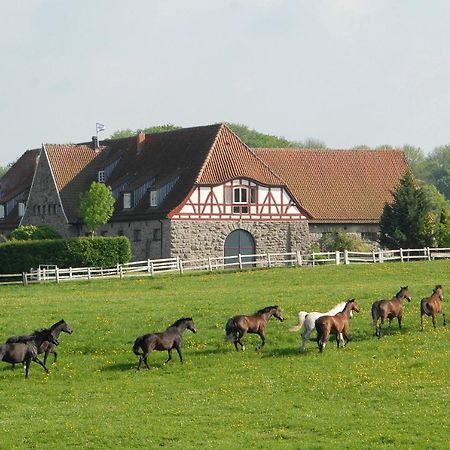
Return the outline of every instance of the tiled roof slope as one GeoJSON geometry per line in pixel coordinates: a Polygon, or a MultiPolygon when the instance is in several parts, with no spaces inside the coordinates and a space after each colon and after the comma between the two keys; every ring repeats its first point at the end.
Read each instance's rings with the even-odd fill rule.
{"type": "Polygon", "coordinates": [[[96,166],[94,163],[95,159],[106,149],[102,145],[99,149],[95,149],[94,145],[85,144],[44,144],[44,148],[47,154],[53,173],[57,187],[59,191],[66,216],[71,223],[77,219],[77,210],[79,203],[80,195],[88,189],[92,181],[96,181],[96,166]]]}
{"type": "Polygon", "coordinates": [[[220,131],[208,157],[196,181],[199,184],[221,184],[233,178],[249,178],[266,185],[284,185],[285,183],[245,144],[225,125],[221,125],[220,131]]]}
{"type": "Polygon", "coordinates": [[[286,182],[290,190],[304,208],[312,214],[312,220],[331,222],[379,222],[385,202],[392,200],[391,192],[398,184],[403,174],[409,168],[403,151],[389,150],[370,151],[364,150],[315,150],[293,149],[255,149],[256,154],[286,182]]]}

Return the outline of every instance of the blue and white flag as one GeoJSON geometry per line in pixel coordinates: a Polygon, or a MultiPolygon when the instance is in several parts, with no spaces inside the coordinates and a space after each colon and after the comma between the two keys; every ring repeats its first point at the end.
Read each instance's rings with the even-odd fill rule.
{"type": "Polygon", "coordinates": [[[105,130],[105,125],[104,125],[100,123],[96,123],[96,132],[98,133],[105,130]]]}

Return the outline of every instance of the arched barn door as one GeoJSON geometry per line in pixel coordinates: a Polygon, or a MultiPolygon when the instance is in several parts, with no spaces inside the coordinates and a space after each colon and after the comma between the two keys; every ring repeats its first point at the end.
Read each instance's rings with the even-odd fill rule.
{"type": "MultiPolygon", "coordinates": [[[[224,256],[227,257],[236,256],[236,258],[232,258],[225,260],[226,264],[235,263],[237,266],[238,262],[238,258],[237,255],[239,254],[243,255],[242,262],[245,263],[254,262],[256,258],[249,256],[243,256],[246,255],[251,255],[255,254],[255,241],[252,235],[248,232],[244,230],[239,229],[235,230],[228,235],[225,241],[224,248],[224,256]]],[[[248,266],[250,264],[245,264],[248,266]]]]}

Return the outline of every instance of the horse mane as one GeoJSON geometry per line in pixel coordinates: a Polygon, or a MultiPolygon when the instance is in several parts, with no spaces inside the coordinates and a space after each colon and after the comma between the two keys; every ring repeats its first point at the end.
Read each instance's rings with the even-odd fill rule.
{"type": "Polygon", "coordinates": [[[256,312],[256,313],[260,313],[262,314],[268,312],[273,309],[278,309],[278,305],[273,305],[275,306],[269,306],[261,309],[256,312]]]}
{"type": "Polygon", "coordinates": [[[174,323],[169,327],[176,327],[182,323],[188,321],[192,321],[192,317],[188,317],[186,318],[181,318],[179,319],[174,323]]]}
{"type": "Polygon", "coordinates": [[[436,291],[439,289],[442,289],[442,285],[436,285],[435,289],[433,290],[436,291]]]}
{"type": "Polygon", "coordinates": [[[56,328],[58,326],[66,322],[64,321],[66,320],[62,319],[61,320],[57,322],[50,327],[50,330],[52,330],[56,328]]]}

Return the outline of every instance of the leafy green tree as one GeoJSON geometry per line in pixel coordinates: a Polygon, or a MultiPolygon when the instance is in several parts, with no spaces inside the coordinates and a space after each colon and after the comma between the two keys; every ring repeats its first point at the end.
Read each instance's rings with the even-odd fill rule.
{"type": "Polygon", "coordinates": [[[98,226],[106,224],[113,214],[115,200],[112,194],[111,188],[102,183],[92,182],[89,190],[82,194],[79,207],[78,212],[81,217],[86,228],[91,234],[93,236],[98,226]]]}
{"type": "Polygon", "coordinates": [[[147,128],[134,130],[129,129],[121,130],[115,132],[111,135],[111,139],[115,139],[133,136],[141,132],[147,134],[164,132],[176,130],[182,128],[178,126],[173,124],[166,124],[162,125],[152,126],[147,128]]]}
{"type": "Polygon", "coordinates": [[[44,224],[42,225],[24,225],[20,226],[11,232],[10,239],[13,240],[37,240],[54,239],[58,239],[62,236],[53,228],[49,225],[44,224]]]}
{"type": "Polygon", "coordinates": [[[343,252],[344,250],[353,251],[370,251],[370,244],[364,242],[360,239],[354,236],[349,235],[343,230],[338,230],[333,232],[327,233],[324,234],[320,242],[321,248],[325,251],[338,251],[343,252]]]}

